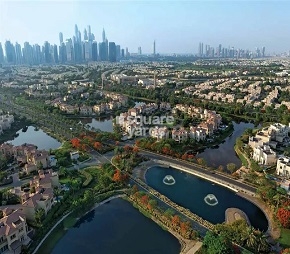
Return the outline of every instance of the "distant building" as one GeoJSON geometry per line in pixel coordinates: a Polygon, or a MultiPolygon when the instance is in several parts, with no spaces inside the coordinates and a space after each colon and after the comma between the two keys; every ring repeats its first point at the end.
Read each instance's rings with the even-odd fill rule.
{"type": "Polygon", "coordinates": [[[109,61],[112,62],[116,62],[116,47],[115,42],[109,42],[109,61]]]}

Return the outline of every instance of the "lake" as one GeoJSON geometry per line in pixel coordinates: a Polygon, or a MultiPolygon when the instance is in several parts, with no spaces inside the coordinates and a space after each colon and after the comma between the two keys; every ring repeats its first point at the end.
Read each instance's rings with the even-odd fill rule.
{"type": "Polygon", "coordinates": [[[235,143],[237,138],[240,137],[247,128],[253,128],[255,124],[249,123],[245,123],[243,122],[239,123],[233,122],[234,128],[234,130],[231,136],[227,137],[224,141],[224,143],[222,143],[216,148],[208,148],[203,151],[196,156],[198,158],[204,158],[207,163],[208,166],[215,167],[222,165],[226,168],[227,163],[235,163],[238,168],[242,165],[240,160],[238,156],[236,154],[234,148],[235,143]]]}
{"type": "Polygon", "coordinates": [[[87,125],[96,129],[98,129],[102,131],[111,132],[113,132],[113,118],[108,118],[104,119],[100,118],[94,118],[88,117],[86,118],[79,118],[80,121],[85,125],[87,125]]]}
{"type": "Polygon", "coordinates": [[[178,240],[172,235],[160,227],[150,219],[143,215],[127,201],[119,198],[113,200],[106,204],[100,206],[81,218],[73,228],[70,228],[60,241],[56,245],[51,253],[54,254],[61,254],[65,253],[76,254],[82,253],[87,254],[94,253],[103,254],[134,254],[138,253],[143,254],[147,253],[154,254],[178,254],[181,247],[178,240]]]}
{"type": "Polygon", "coordinates": [[[21,128],[16,134],[19,135],[12,140],[7,141],[7,143],[11,143],[16,146],[21,145],[25,143],[33,144],[37,146],[39,150],[43,149],[47,150],[51,149],[55,149],[61,146],[61,143],[54,138],[50,136],[40,129],[36,131],[34,126],[28,126],[27,130],[24,133],[21,128]]]}
{"type": "Polygon", "coordinates": [[[181,171],[173,168],[167,168],[159,166],[155,166],[148,169],[146,175],[146,180],[147,184],[179,205],[189,209],[194,213],[207,220],[215,224],[225,222],[225,213],[226,209],[232,207],[239,208],[247,214],[253,227],[263,230],[267,230],[268,224],[267,220],[263,212],[256,206],[247,200],[239,196],[234,192],[228,189],[190,174],[181,171]],[[170,175],[175,179],[175,184],[169,185],[164,184],[163,181],[166,175],[170,175]],[[210,194],[215,196],[212,200],[210,194]]]}

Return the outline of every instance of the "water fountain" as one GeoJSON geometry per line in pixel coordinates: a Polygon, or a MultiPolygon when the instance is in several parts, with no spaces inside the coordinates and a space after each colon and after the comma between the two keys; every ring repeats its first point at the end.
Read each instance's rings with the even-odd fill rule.
{"type": "Polygon", "coordinates": [[[163,180],[163,183],[167,185],[174,185],[176,182],[173,176],[171,175],[166,175],[163,180]]]}
{"type": "Polygon", "coordinates": [[[218,204],[218,201],[215,195],[213,194],[208,194],[204,199],[205,203],[211,206],[214,206],[218,204]]]}

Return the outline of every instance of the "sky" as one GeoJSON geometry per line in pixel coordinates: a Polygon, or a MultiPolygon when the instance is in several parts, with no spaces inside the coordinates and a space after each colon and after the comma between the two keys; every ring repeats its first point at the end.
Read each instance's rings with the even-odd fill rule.
{"type": "Polygon", "coordinates": [[[22,44],[27,40],[31,45],[36,43],[43,45],[45,40],[59,45],[59,32],[63,32],[64,40],[73,36],[75,23],[82,34],[87,25],[91,25],[91,30],[95,35],[96,41],[100,42],[104,27],[108,41],[114,41],[123,48],[128,47],[131,53],[137,52],[140,45],[143,53],[153,53],[153,41],[156,40],[156,53],[197,53],[199,41],[216,48],[220,43],[225,47],[232,47],[253,50],[257,47],[266,47],[266,53],[278,53],[290,51],[290,1],[269,0],[259,1],[253,0],[249,1],[237,0],[222,1],[218,0],[189,1],[179,0],[148,0],[144,1],[138,0],[125,1],[117,0],[112,1],[86,0],[49,0],[29,0],[0,0],[0,41],[3,45],[6,40],[22,44]]]}

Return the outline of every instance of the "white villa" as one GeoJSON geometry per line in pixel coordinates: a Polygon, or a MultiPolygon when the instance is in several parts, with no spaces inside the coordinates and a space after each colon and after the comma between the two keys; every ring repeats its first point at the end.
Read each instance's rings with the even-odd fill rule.
{"type": "Polygon", "coordinates": [[[150,135],[158,140],[167,139],[169,138],[169,132],[167,128],[168,127],[157,127],[156,125],[156,127],[152,129],[150,135]]]}
{"type": "Polygon", "coordinates": [[[260,164],[266,165],[270,165],[275,164],[277,160],[276,156],[276,152],[274,152],[268,145],[264,145],[262,146],[258,146],[253,149],[253,159],[260,164]]]}
{"type": "Polygon", "coordinates": [[[276,170],[277,175],[283,176],[287,178],[290,178],[290,158],[288,157],[282,156],[284,157],[280,157],[277,161],[277,165],[276,170]]]}

